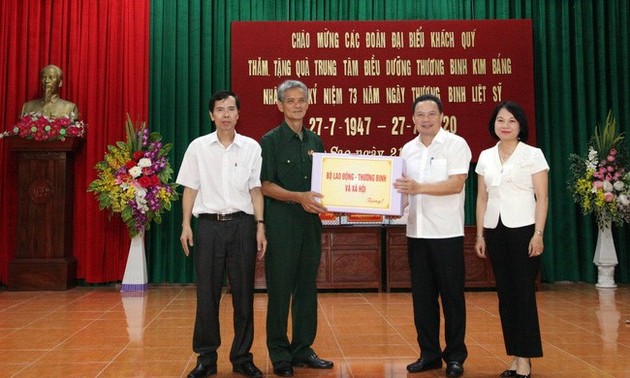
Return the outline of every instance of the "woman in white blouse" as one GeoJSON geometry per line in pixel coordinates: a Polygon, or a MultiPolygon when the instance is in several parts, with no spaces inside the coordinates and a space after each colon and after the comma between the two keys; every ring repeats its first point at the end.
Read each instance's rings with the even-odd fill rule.
{"type": "Polygon", "coordinates": [[[500,315],[506,351],[513,359],[509,368],[499,375],[502,377],[531,377],[531,357],[543,357],[535,293],[535,280],[539,270],[540,258],[544,248],[543,238],[548,206],[548,173],[549,167],[541,150],[526,144],[528,133],[528,123],[523,109],[515,102],[508,101],[498,104],[489,120],[489,133],[500,142],[493,147],[481,152],[477,163],[478,185],[476,216],[477,227],[476,254],[482,258],[489,257],[496,281],[500,315]]]}

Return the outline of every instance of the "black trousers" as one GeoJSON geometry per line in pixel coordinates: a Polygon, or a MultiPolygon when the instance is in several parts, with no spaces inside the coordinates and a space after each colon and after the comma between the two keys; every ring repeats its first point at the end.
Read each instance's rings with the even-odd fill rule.
{"type": "Polygon", "coordinates": [[[540,256],[528,257],[528,246],[535,229],[534,225],[509,229],[500,222],[495,229],[485,229],[485,235],[487,252],[490,259],[496,281],[499,304],[499,310],[506,351],[507,355],[523,357],[543,357],[535,290],[535,280],[539,270],[540,256]]]}
{"type": "Polygon", "coordinates": [[[426,239],[408,238],[408,257],[410,266],[414,315],[414,321],[418,335],[417,339],[421,350],[421,356],[429,360],[442,359],[447,362],[464,362],[468,354],[465,342],[466,312],[464,291],[465,271],[462,237],[458,237],[442,239],[426,239]],[[438,299],[440,297],[445,320],[445,349],[441,349],[439,340],[440,328],[440,305],[438,299]]]}
{"type": "Polygon", "coordinates": [[[207,364],[215,364],[217,359],[217,350],[221,343],[219,319],[219,308],[226,265],[232,294],[234,313],[233,323],[234,329],[234,338],[230,354],[230,360],[234,365],[253,359],[250,349],[253,342],[254,327],[253,304],[255,268],[257,248],[256,237],[256,225],[252,215],[246,215],[235,219],[221,222],[200,218],[195,239],[194,261],[196,266],[197,284],[197,307],[192,349],[199,354],[198,361],[207,364]]]}

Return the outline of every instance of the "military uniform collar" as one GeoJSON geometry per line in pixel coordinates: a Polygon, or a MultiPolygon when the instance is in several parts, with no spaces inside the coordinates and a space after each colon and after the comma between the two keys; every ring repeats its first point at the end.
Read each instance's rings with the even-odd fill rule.
{"type": "MultiPolygon", "coordinates": [[[[295,138],[300,139],[298,134],[285,122],[284,121],[281,125],[280,130],[281,134],[285,139],[289,140],[293,138],[295,138]]],[[[302,126],[303,140],[302,138],[303,141],[308,139],[308,135],[307,130],[303,127],[302,126]]]]}

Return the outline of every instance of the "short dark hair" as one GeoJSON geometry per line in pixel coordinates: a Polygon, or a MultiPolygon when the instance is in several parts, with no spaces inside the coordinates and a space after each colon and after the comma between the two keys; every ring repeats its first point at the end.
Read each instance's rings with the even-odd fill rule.
{"type": "Polygon", "coordinates": [[[519,124],[519,130],[518,139],[523,142],[526,142],[528,138],[528,123],[526,115],[524,109],[517,103],[513,101],[505,101],[498,104],[495,108],[490,118],[488,125],[488,129],[490,134],[494,139],[498,140],[499,138],[495,131],[495,122],[498,114],[501,109],[505,109],[511,113],[515,118],[519,124]]]}
{"type": "Polygon", "coordinates": [[[436,96],[429,94],[425,94],[416,98],[413,104],[412,109],[412,114],[415,113],[415,109],[417,104],[424,101],[433,101],[437,106],[440,113],[443,113],[443,108],[441,100],[436,96]]]}
{"type": "Polygon", "coordinates": [[[216,102],[224,100],[228,98],[229,97],[233,97],[235,100],[237,109],[240,110],[240,100],[239,98],[234,92],[225,90],[223,91],[219,91],[213,94],[209,102],[209,111],[213,113],[214,107],[216,102]]]}

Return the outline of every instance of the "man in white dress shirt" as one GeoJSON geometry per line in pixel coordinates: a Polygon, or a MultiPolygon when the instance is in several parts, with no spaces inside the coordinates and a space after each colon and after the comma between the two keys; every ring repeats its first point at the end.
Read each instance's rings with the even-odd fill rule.
{"type": "Polygon", "coordinates": [[[188,378],[201,378],[217,373],[217,350],[221,343],[219,320],[219,308],[226,265],[231,289],[234,311],[234,336],[230,357],[234,372],[250,377],[262,377],[262,372],[255,366],[250,349],[253,343],[254,327],[253,302],[256,256],[263,258],[267,244],[263,219],[264,201],[261,189],[260,175],[262,162],[261,147],[254,139],[236,133],[235,128],[239,116],[240,102],[236,94],[225,90],[214,94],[209,103],[210,116],[216,127],[216,131],[193,140],[187,149],[176,182],[185,187],[182,199],[183,219],[180,241],[186,257],[190,252],[189,247],[193,246],[193,234],[191,220],[193,216],[199,218],[195,243],[194,259],[197,279],[197,307],[192,349],[198,354],[196,367],[189,373],[188,378]]]}
{"type": "Polygon", "coordinates": [[[408,252],[411,275],[414,317],[421,354],[419,359],[406,367],[412,373],[442,368],[442,360],[447,363],[446,372],[447,377],[459,377],[464,374],[463,364],[467,356],[467,349],[464,342],[466,318],[464,291],[465,274],[463,248],[464,232],[464,189],[471,159],[471,151],[463,138],[442,129],[443,110],[440,99],[431,95],[422,95],[415,100],[413,106],[413,119],[418,136],[403,146],[400,154],[405,160],[408,173],[402,178],[397,180],[394,185],[397,190],[408,195],[409,203],[409,214],[407,228],[408,252]],[[441,298],[445,320],[445,349],[441,349],[439,340],[440,314],[439,296],[441,298]]]}

